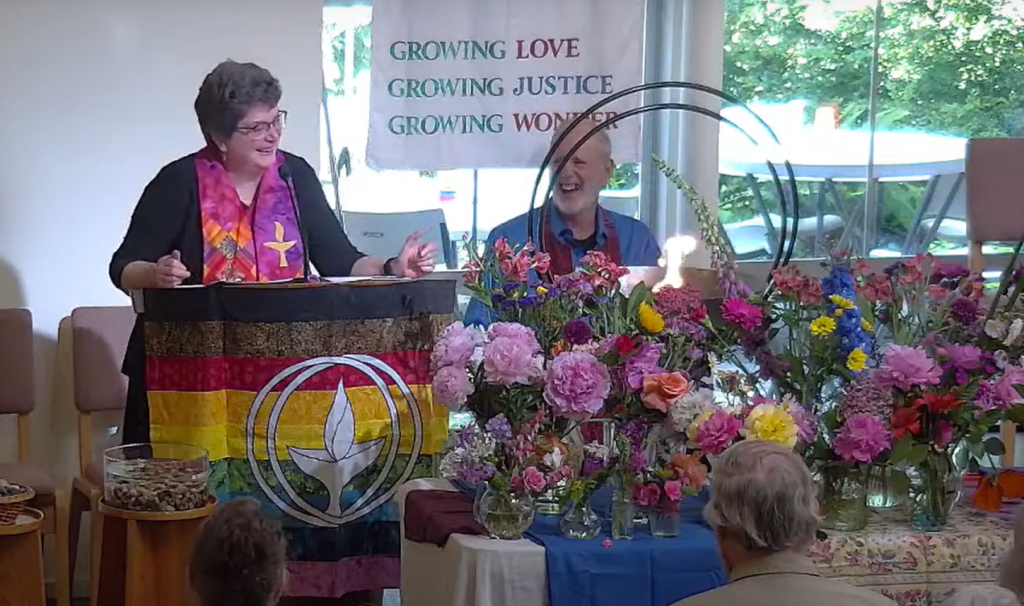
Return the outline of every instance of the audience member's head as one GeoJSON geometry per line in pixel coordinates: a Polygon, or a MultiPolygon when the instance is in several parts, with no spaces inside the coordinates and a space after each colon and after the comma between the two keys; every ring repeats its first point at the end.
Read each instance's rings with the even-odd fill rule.
{"type": "Polygon", "coordinates": [[[819,522],[815,485],[809,471],[801,459],[789,450],[770,442],[750,440],[738,443],[725,451],[715,463],[709,501],[705,509],[706,520],[713,529],[726,567],[730,570],[746,562],[784,551],[802,552],[814,541],[819,522]]]}
{"type": "Polygon", "coordinates": [[[189,581],[202,606],[273,606],[281,595],[285,581],[286,541],[278,524],[264,516],[257,502],[248,499],[232,500],[220,507],[204,524],[194,547],[189,568],[189,581]]]}
{"type": "MultiPolygon", "coordinates": [[[[556,206],[563,216],[574,216],[595,211],[600,192],[605,188],[612,175],[614,168],[610,138],[606,128],[598,131],[583,144],[568,161],[558,177],[554,191],[553,199],[556,206]]],[[[571,130],[566,138],[556,149],[550,165],[552,175],[575,145],[585,137],[598,123],[587,117],[571,130]]],[[[552,146],[563,133],[567,131],[571,120],[560,125],[556,130],[552,139],[552,146]]]]}
{"type": "Polygon", "coordinates": [[[1024,603],[1024,506],[1018,506],[1018,510],[1014,520],[1013,537],[1013,545],[1003,562],[1000,570],[999,585],[1015,593],[1019,602],[1024,603]]]}

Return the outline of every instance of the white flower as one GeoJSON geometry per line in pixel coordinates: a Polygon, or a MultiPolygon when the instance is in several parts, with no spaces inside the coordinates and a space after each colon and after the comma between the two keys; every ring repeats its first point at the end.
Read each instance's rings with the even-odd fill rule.
{"type": "Polygon", "coordinates": [[[706,410],[714,406],[714,393],[711,389],[702,388],[692,391],[672,405],[668,412],[669,426],[678,433],[685,433],[687,429],[696,418],[706,410]]]}
{"type": "Polygon", "coordinates": [[[551,469],[557,469],[562,467],[564,455],[560,448],[556,448],[544,455],[542,462],[551,469]]]}
{"type": "Polygon", "coordinates": [[[1016,318],[1010,325],[1006,339],[1003,341],[1003,345],[1008,347],[1013,345],[1021,335],[1022,330],[1024,330],[1024,319],[1016,318]]]}
{"type": "Polygon", "coordinates": [[[1008,355],[1004,350],[997,350],[993,355],[993,359],[998,369],[1002,370],[1006,368],[1009,364],[1009,360],[1008,355]]]}
{"type": "Polygon", "coordinates": [[[606,445],[596,442],[592,442],[584,445],[584,453],[589,457],[601,460],[606,460],[608,456],[608,448],[606,445]]]}
{"type": "Polygon", "coordinates": [[[987,336],[996,339],[1001,339],[1005,337],[1007,329],[1007,325],[1004,321],[992,319],[985,322],[984,330],[987,336]]]}

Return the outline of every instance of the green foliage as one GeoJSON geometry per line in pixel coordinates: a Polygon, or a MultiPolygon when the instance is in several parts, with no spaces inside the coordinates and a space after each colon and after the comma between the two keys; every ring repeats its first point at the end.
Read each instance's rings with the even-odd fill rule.
{"type": "MultiPolygon", "coordinates": [[[[336,95],[344,95],[345,85],[345,74],[346,36],[344,29],[327,24],[326,34],[331,36],[330,47],[333,61],[337,67],[340,75],[332,82],[327,84],[329,92],[336,95]]],[[[354,48],[353,75],[358,76],[362,71],[370,69],[371,29],[371,23],[355,27],[353,34],[354,48]]]]}
{"type": "MultiPolygon", "coordinates": [[[[1003,0],[918,0],[886,4],[880,37],[878,129],[919,130],[965,137],[1018,137],[1024,135],[1024,44],[1024,16],[1019,2],[1003,0]]],[[[873,40],[874,9],[840,10],[826,0],[726,0],[726,33],[724,90],[746,102],[783,102],[798,99],[806,100],[809,113],[821,105],[838,105],[843,128],[867,127],[873,40]]],[[[924,189],[924,184],[885,184],[879,231],[881,240],[871,246],[902,244],[924,189]]],[[[723,177],[720,195],[723,223],[755,217],[754,198],[742,178],[723,177]]],[[[836,186],[847,201],[856,202],[864,197],[863,184],[840,184],[836,186]]],[[[800,184],[804,208],[813,208],[817,185],[800,184]]]]}

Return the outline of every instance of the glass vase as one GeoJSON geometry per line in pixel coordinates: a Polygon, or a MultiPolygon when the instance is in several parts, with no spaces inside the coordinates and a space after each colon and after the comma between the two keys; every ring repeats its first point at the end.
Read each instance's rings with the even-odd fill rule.
{"type": "Polygon", "coordinates": [[[562,515],[565,513],[564,498],[569,486],[569,478],[564,478],[553,486],[549,487],[542,493],[535,498],[535,510],[538,515],[562,515]]]}
{"type": "Polygon", "coordinates": [[[648,515],[649,528],[652,535],[658,538],[673,538],[678,536],[680,531],[680,510],[679,503],[670,501],[664,500],[657,505],[652,507],[648,515]]]}
{"type": "Polygon", "coordinates": [[[533,521],[534,515],[534,503],[528,492],[523,488],[514,488],[498,489],[488,486],[474,512],[479,515],[481,524],[486,528],[492,537],[505,540],[517,540],[522,538],[523,534],[533,521]]]}
{"type": "Polygon", "coordinates": [[[578,502],[570,502],[560,522],[560,528],[564,537],[576,539],[592,539],[600,533],[601,521],[591,507],[588,499],[578,502]]]}
{"type": "Polygon", "coordinates": [[[635,527],[636,507],[632,497],[631,491],[619,488],[615,488],[612,496],[611,513],[611,534],[613,539],[631,539],[635,527]]]}
{"type": "Polygon", "coordinates": [[[959,499],[962,489],[962,474],[952,463],[949,454],[932,452],[921,464],[907,467],[906,472],[909,484],[908,495],[908,505],[911,524],[915,529],[926,532],[934,532],[942,530],[947,526],[950,513],[959,499]]]}
{"type": "Polygon", "coordinates": [[[821,528],[840,531],[858,531],[866,528],[868,511],[867,504],[867,471],[857,468],[851,468],[840,465],[833,465],[823,468],[819,474],[820,490],[821,528]]]}
{"type": "Polygon", "coordinates": [[[869,468],[867,482],[867,507],[874,510],[889,510],[898,507],[903,501],[905,497],[905,491],[901,490],[901,486],[905,486],[905,480],[901,482],[899,477],[903,473],[893,467],[876,465],[869,468]]]}

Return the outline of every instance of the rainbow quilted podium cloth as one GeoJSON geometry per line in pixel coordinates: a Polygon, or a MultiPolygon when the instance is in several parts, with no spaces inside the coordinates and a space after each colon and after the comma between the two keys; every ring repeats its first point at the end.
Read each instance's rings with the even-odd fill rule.
{"type": "Polygon", "coordinates": [[[905,512],[897,510],[872,515],[864,531],[848,533],[828,531],[828,540],[815,542],[809,555],[821,568],[824,574],[885,594],[902,606],[938,606],[961,586],[995,584],[1000,562],[1012,545],[1012,525],[1010,521],[982,513],[961,505],[952,514],[949,526],[942,532],[926,533],[914,530],[910,525],[905,512]]]}
{"type": "Polygon", "coordinates": [[[273,285],[225,285],[146,292],[144,307],[147,387],[152,441],[191,444],[207,449],[212,463],[211,488],[220,500],[253,497],[284,526],[289,542],[289,594],[333,598],[351,591],[398,587],[400,545],[398,513],[391,501],[399,486],[412,478],[431,476],[434,458],[447,439],[448,411],[431,400],[430,352],[439,333],[453,318],[456,284],[451,281],[420,281],[373,284],[273,285]]]}

